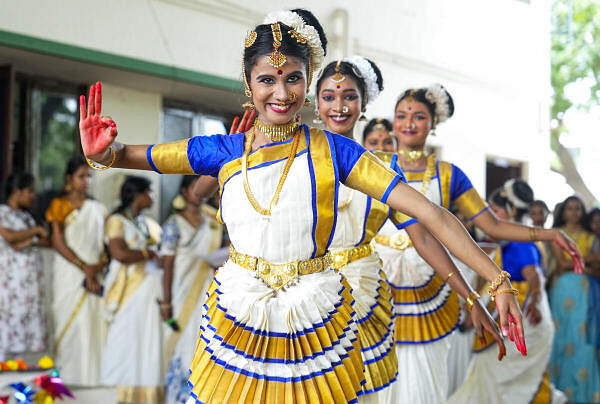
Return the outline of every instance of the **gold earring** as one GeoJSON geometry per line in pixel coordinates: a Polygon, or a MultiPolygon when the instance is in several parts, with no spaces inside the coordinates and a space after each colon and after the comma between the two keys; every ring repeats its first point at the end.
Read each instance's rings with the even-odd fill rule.
{"type": "Polygon", "coordinates": [[[305,106],[311,106],[312,104],[309,98],[307,97],[306,97],[303,104],[305,106]]]}
{"type": "Polygon", "coordinates": [[[66,192],[68,192],[72,191],[72,185],[70,184],[66,184],[64,189],[65,189],[66,192]]]}
{"type": "Polygon", "coordinates": [[[250,100],[242,104],[242,108],[247,110],[251,110],[255,109],[255,106],[252,100],[250,100]]]}
{"type": "Polygon", "coordinates": [[[359,121],[367,121],[367,119],[365,115],[363,114],[362,113],[359,119],[359,121]]]}

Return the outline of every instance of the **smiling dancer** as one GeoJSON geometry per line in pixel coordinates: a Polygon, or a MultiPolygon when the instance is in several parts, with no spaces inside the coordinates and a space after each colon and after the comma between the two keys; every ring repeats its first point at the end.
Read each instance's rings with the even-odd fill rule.
{"type": "MultiPolygon", "coordinates": [[[[388,390],[396,403],[425,404],[443,402],[447,399],[448,382],[447,359],[450,343],[449,336],[457,327],[459,320],[459,302],[455,292],[434,271],[413,246],[404,230],[399,231],[388,222],[376,238],[378,251],[384,262],[384,270],[393,289],[394,307],[396,318],[396,348],[400,373],[407,376],[397,380],[388,390]]],[[[500,239],[520,241],[537,240],[554,240],[568,247],[572,255],[577,251],[576,246],[562,232],[528,227],[502,220],[492,214],[467,177],[457,166],[436,159],[435,155],[425,155],[424,148],[427,137],[442,123],[453,115],[454,105],[449,93],[440,84],[426,88],[407,89],[399,98],[395,108],[394,133],[398,141],[398,162],[405,173],[409,185],[435,204],[447,209],[454,204],[462,214],[491,236],[500,239]]],[[[500,320],[503,335],[513,337],[507,322],[500,320]]],[[[517,338],[517,346],[523,355],[527,353],[524,344],[517,338]]],[[[512,289],[501,286],[494,289],[512,294],[512,289]]],[[[464,258],[456,256],[464,262],[464,258]]]]}
{"type": "MultiPolygon", "coordinates": [[[[475,293],[467,285],[442,246],[422,225],[396,212],[392,212],[389,206],[340,184],[337,221],[334,237],[330,246],[333,256],[333,266],[346,277],[352,288],[352,294],[356,301],[355,307],[362,355],[365,366],[366,381],[362,393],[369,402],[377,402],[378,396],[372,393],[383,389],[395,380],[398,370],[394,347],[393,322],[391,292],[381,268],[381,263],[370,242],[389,216],[402,228],[409,225],[411,235],[419,252],[439,269],[441,276],[446,277],[453,272],[458,275],[450,281],[466,298],[475,293]]],[[[353,56],[331,63],[325,67],[317,82],[318,113],[328,130],[352,139],[355,124],[368,103],[374,100],[383,88],[383,78],[378,68],[371,60],[358,56],[353,56]]],[[[473,320],[480,335],[484,335],[480,330],[485,327],[497,333],[497,327],[490,323],[491,318],[478,302],[473,307],[473,320]]],[[[380,158],[392,167],[397,169],[394,153],[377,153],[380,158]]],[[[380,130],[375,120],[370,129],[380,130]]],[[[502,339],[497,334],[497,340],[502,345],[502,339]]]]}
{"type": "MultiPolygon", "coordinates": [[[[296,117],[306,98],[313,72],[321,65],[325,51],[326,39],[319,22],[305,9],[272,13],[246,37],[243,61],[243,75],[247,94],[259,114],[252,130],[244,134],[204,136],[161,145],[125,145],[115,142],[116,122],[101,116],[101,89],[99,84],[91,88],[87,111],[82,96],[80,129],[83,149],[93,164],[171,173],[210,175],[218,177],[221,193],[220,217],[227,227],[232,243],[229,259],[218,271],[211,285],[190,376],[192,395],[197,402],[252,402],[257,403],[356,402],[364,379],[350,287],[342,275],[331,269],[331,255],[327,252],[336,224],[339,184],[343,183],[419,220],[462,259],[469,259],[489,279],[499,279],[507,289],[511,287],[500,271],[472,241],[455,218],[400,181],[401,177],[353,140],[299,124],[296,117]]],[[[514,298],[510,296],[499,306],[504,323],[510,313],[515,319],[511,326],[522,332],[520,311],[514,298]]]]}

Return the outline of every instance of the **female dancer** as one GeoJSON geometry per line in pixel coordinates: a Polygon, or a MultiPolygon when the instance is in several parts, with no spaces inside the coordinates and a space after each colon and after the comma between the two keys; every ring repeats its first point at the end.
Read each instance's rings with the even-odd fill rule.
{"type": "Polygon", "coordinates": [[[386,119],[371,119],[366,126],[363,132],[363,146],[369,150],[377,150],[387,152],[394,152],[396,148],[394,143],[394,139],[391,134],[393,128],[391,123],[386,119]]]}
{"type": "Polygon", "coordinates": [[[66,383],[75,385],[92,386],[99,385],[101,360],[106,334],[106,327],[102,317],[101,289],[99,275],[108,262],[104,250],[104,223],[108,213],[103,205],[87,197],[89,168],[84,158],[79,155],[68,160],[65,176],[65,185],[63,195],[53,199],[46,213],[46,219],[52,226],[52,242],[55,249],[53,268],[53,298],[52,311],[55,330],[54,342],[56,362],[66,383]]]}
{"type": "MultiPolygon", "coordinates": [[[[448,377],[446,360],[450,344],[448,338],[459,322],[459,303],[456,295],[420,256],[408,240],[407,235],[390,224],[386,224],[376,239],[379,252],[384,262],[384,270],[392,287],[396,320],[396,350],[401,374],[411,375],[399,379],[393,384],[391,393],[397,402],[410,404],[441,402],[447,399],[448,377]]],[[[493,238],[518,241],[537,240],[555,240],[567,246],[573,252],[577,248],[561,231],[532,228],[498,219],[489,210],[465,174],[455,165],[437,160],[434,155],[426,156],[424,150],[427,137],[443,122],[453,114],[454,108],[452,98],[440,84],[432,87],[406,90],[399,98],[395,108],[394,133],[398,141],[398,162],[405,173],[409,185],[433,202],[448,209],[452,203],[468,218],[493,238]]],[[[502,333],[507,337],[509,330],[502,324],[502,333]]],[[[519,344],[520,352],[525,353],[524,347],[519,344]]]]}
{"type": "Polygon", "coordinates": [[[105,231],[109,251],[112,259],[105,283],[105,310],[110,323],[102,363],[102,383],[108,385],[116,385],[118,401],[128,403],[158,403],[164,400],[165,361],[163,347],[163,326],[156,302],[161,296],[161,274],[155,261],[156,255],[153,249],[160,241],[160,225],[140,213],[152,205],[150,182],[142,177],[128,177],[123,184],[121,190],[121,206],[107,219],[105,231]]]}
{"type": "MultiPolygon", "coordinates": [[[[553,388],[546,372],[551,351],[554,329],[547,297],[544,286],[544,277],[540,263],[541,256],[535,244],[531,242],[501,242],[499,257],[502,268],[511,274],[514,288],[519,291],[518,300],[526,314],[525,319],[525,336],[530,348],[526,357],[522,357],[514,348],[509,347],[506,358],[500,363],[494,360],[494,353],[488,350],[490,338],[475,338],[474,343],[475,355],[472,360],[465,381],[449,400],[449,404],[478,404],[484,402],[492,404],[539,403],[566,403],[567,399],[563,393],[553,388]]],[[[518,222],[522,213],[519,207],[525,206],[533,200],[533,192],[526,182],[519,180],[510,180],[501,188],[493,192],[489,201],[490,208],[499,219],[518,222]]],[[[490,295],[486,292],[482,292],[482,300],[490,300],[490,295]]],[[[494,309],[492,301],[489,309],[494,309]]]]}
{"type": "MultiPolygon", "coordinates": [[[[357,315],[358,332],[365,369],[366,382],[361,393],[373,403],[377,398],[370,393],[381,390],[395,380],[398,370],[398,366],[394,352],[393,320],[390,288],[381,269],[380,260],[371,245],[371,240],[390,215],[394,221],[411,224],[416,221],[408,221],[396,212],[392,213],[388,206],[364,194],[359,193],[340,184],[337,221],[334,236],[330,246],[333,256],[333,267],[337,269],[346,277],[352,288],[352,294],[356,302],[354,307],[357,315]]],[[[333,62],[325,67],[316,84],[319,115],[328,130],[352,139],[355,124],[368,103],[374,100],[383,88],[383,79],[378,67],[371,61],[359,56],[352,56],[342,60],[333,62]]],[[[436,263],[436,268],[440,268],[443,277],[454,271],[457,275],[452,284],[463,292],[465,299],[473,292],[462,279],[446,252],[436,239],[419,224],[415,223],[411,228],[410,235],[415,241],[416,247],[425,258],[436,263]]],[[[483,307],[477,304],[472,316],[480,331],[482,322],[489,320],[489,316],[483,314],[483,307]]],[[[380,153],[376,155],[393,167],[397,167],[393,153],[380,153]]],[[[377,123],[366,127],[371,132],[377,123]]],[[[386,127],[374,129],[383,133],[386,127]]],[[[495,332],[495,328],[485,324],[495,332]]]]}
{"type": "Polygon", "coordinates": [[[191,391],[187,385],[189,364],[193,357],[195,344],[202,317],[202,309],[208,288],[213,278],[214,272],[212,267],[205,259],[206,255],[218,249],[221,245],[223,229],[215,219],[215,211],[210,212],[193,197],[192,188],[198,176],[185,176],[182,181],[179,194],[172,205],[178,212],[170,216],[164,224],[160,251],[164,271],[163,284],[164,288],[160,311],[164,321],[175,321],[179,329],[167,332],[166,356],[170,363],[167,375],[167,404],[186,403],[191,391]],[[178,202],[182,206],[176,206],[178,202]]]}
{"type": "MultiPolygon", "coordinates": [[[[247,134],[203,136],[164,145],[134,146],[113,142],[117,132],[115,122],[101,115],[101,85],[92,86],[87,110],[82,96],[80,127],[83,147],[89,158],[106,166],[154,170],[164,173],[196,174],[218,176],[221,193],[220,217],[227,226],[232,244],[229,260],[218,271],[210,287],[197,348],[191,367],[192,396],[199,402],[355,402],[363,380],[363,365],[358,345],[349,285],[340,274],[330,269],[331,255],[327,253],[335,228],[340,181],[419,219],[459,256],[481,270],[487,279],[502,281],[503,287],[510,288],[510,282],[471,240],[453,217],[401,182],[401,177],[356,143],[341,136],[300,125],[295,118],[304,103],[312,74],[322,63],[326,42],[321,26],[310,12],[298,9],[271,14],[246,37],[243,61],[246,90],[259,114],[254,126],[247,134]]],[[[503,294],[499,300],[502,324],[508,328],[509,312],[514,318],[509,328],[522,335],[520,311],[513,295],[503,294]]]]}
{"type": "Polygon", "coordinates": [[[5,361],[5,357],[30,351],[37,352],[44,350],[46,341],[46,326],[42,310],[43,289],[41,283],[41,263],[39,251],[36,247],[40,238],[47,239],[48,233],[43,227],[36,225],[35,220],[27,210],[35,199],[33,175],[26,173],[14,173],[7,178],[5,191],[6,203],[0,205],[0,360],[5,361]]]}
{"type": "Polygon", "coordinates": [[[589,264],[599,252],[594,249],[595,237],[584,229],[585,208],[582,201],[577,196],[572,196],[563,201],[556,213],[553,226],[566,232],[575,240],[586,261],[585,274],[573,273],[573,267],[560,251],[554,251],[557,264],[556,275],[549,293],[551,308],[556,330],[550,363],[550,374],[552,382],[567,395],[571,402],[600,402],[600,364],[597,351],[600,346],[600,320],[597,307],[600,296],[600,282],[590,269],[589,264]]]}

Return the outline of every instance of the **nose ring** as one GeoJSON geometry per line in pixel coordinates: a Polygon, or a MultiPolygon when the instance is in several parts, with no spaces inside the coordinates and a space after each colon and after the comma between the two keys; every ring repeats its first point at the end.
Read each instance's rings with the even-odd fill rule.
{"type": "Polygon", "coordinates": [[[347,106],[343,106],[342,111],[342,113],[348,113],[349,111],[349,107],[347,106]]]}

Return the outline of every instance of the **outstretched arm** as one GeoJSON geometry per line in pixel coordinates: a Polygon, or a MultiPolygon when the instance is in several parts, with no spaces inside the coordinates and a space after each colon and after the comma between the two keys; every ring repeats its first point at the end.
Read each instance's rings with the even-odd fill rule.
{"type": "MultiPolygon", "coordinates": [[[[406,184],[399,182],[391,191],[387,199],[386,203],[394,209],[416,218],[459,259],[472,268],[485,279],[491,282],[496,280],[501,271],[477,245],[472,239],[459,221],[448,211],[434,204],[421,194],[406,184]]],[[[518,335],[517,347],[524,347],[524,342],[522,320],[522,314],[517,301],[514,295],[504,293],[497,296],[496,303],[500,317],[501,329],[504,336],[518,335]],[[518,333],[514,333],[516,327],[518,333]]],[[[506,280],[501,284],[500,289],[512,289],[510,281],[506,280]]]]}
{"type": "MultiPolygon", "coordinates": [[[[405,228],[412,241],[415,248],[419,254],[451,287],[455,291],[466,300],[471,296],[474,292],[439,241],[420,223],[416,222],[405,228]]],[[[501,360],[506,353],[506,349],[503,341],[499,334],[498,326],[489,313],[481,304],[477,299],[473,304],[470,311],[473,325],[479,338],[484,339],[484,330],[488,331],[498,343],[499,347],[499,352],[498,359],[501,360]]]]}

